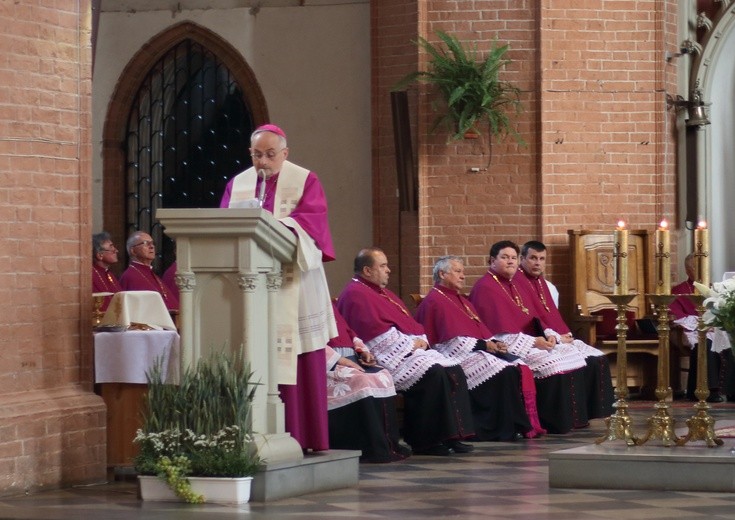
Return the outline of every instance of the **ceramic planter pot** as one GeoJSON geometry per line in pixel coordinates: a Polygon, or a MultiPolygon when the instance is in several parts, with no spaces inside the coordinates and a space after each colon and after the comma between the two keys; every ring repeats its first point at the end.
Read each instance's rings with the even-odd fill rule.
{"type": "MultiPolygon", "coordinates": [[[[208,477],[188,477],[194,492],[204,496],[206,503],[233,504],[243,504],[249,501],[253,477],[226,478],[208,477]]],[[[138,476],[141,500],[152,501],[182,501],[163,480],[155,476],[138,476]]]]}

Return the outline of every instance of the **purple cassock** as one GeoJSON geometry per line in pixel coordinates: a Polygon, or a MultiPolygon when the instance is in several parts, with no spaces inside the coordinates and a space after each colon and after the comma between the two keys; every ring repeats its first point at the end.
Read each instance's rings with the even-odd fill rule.
{"type": "Polygon", "coordinates": [[[153,271],[152,267],[138,262],[131,261],[128,268],[124,271],[120,278],[120,285],[123,291],[155,291],[160,293],[165,305],[168,310],[179,310],[179,304],[178,297],[168,289],[160,277],[153,271]]]}
{"type": "Polygon", "coordinates": [[[513,440],[518,433],[531,438],[546,433],[540,424],[536,407],[536,391],[532,372],[514,356],[495,355],[484,349],[492,336],[489,330],[481,321],[471,302],[462,294],[453,289],[436,284],[417,308],[416,318],[425,328],[430,342],[445,355],[460,361],[468,381],[477,440],[513,440]]]}
{"type": "Polygon", "coordinates": [[[671,294],[676,295],[682,295],[678,297],[670,304],[669,309],[673,319],[680,319],[689,316],[697,316],[696,304],[689,298],[683,295],[695,294],[694,281],[690,279],[688,279],[672,287],[671,294]]]}
{"type": "MultiPolygon", "coordinates": [[[[723,355],[712,351],[712,340],[709,336],[706,342],[707,360],[707,380],[711,398],[713,392],[718,395],[722,387],[729,399],[735,396],[735,369],[732,358],[729,354],[723,355]]],[[[688,279],[672,287],[671,294],[679,296],[668,306],[672,320],[682,320],[688,317],[699,316],[694,301],[685,295],[695,294],[694,280],[688,279]]],[[[698,346],[698,338],[693,332],[687,332],[691,327],[685,320],[684,331],[689,337],[688,341],[691,345],[689,369],[687,377],[687,397],[692,400],[697,400],[695,393],[697,381],[698,362],[697,358],[698,346]]],[[[710,402],[719,402],[717,399],[710,402]]]]}
{"type": "MultiPolygon", "coordinates": [[[[359,460],[370,462],[390,462],[404,459],[408,454],[405,448],[398,443],[400,437],[395,405],[395,388],[389,372],[381,367],[363,367],[364,371],[333,365],[328,372],[333,383],[328,386],[330,448],[335,449],[361,450],[362,454],[359,460]]],[[[338,336],[329,340],[329,346],[339,350],[341,355],[357,361],[354,343],[356,336],[333,303],[333,309],[338,332],[338,336]]],[[[331,360],[328,355],[328,364],[337,362],[338,358],[331,360]]]]}
{"type": "MultiPolygon", "coordinates": [[[[309,172],[305,182],[303,195],[289,216],[298,222],[314,241],[321,252],[323,262],[334,261],[335,255],[328,220],[326,199],[322,185],[314,172],[309,172]]],[[[273,213],[274,201],[279,174],[273,175],[265,180],[265,197],[263,205],[263,209],[273,213]]],[[[230,202],[232,186],[234,182],[234,178],[228,183],[220,203],[220,208],[228,208],[230,202]]],[[[255,193],[260,193],[263,178],[258,177],[256,184],[255,193]]]]}
{"type": "MultiPolygon", "coordinates": [[[[98,293],[103,292],[116,293],[122,290],[119,281],[111,271],[95,264],[92,264],[92,293],[98,293]]],[[[109,296],[105,298],[100,310],[105,311],[108,306],[112,296],[109,296]]]]}
{"type": "MultiPolygon", "coordinates": [[[[279,385],[280,394],[285,406],[285,428],[300,444],[303,450],[321,451],[329,449],[329,439],[327,409],[326,374],[326,360],[324,348],[301,354],[297,357],[297,385],[279,385]]],[[[306,178],[303,195],[289,216],[298,222],[314,241],[322,253],[322,262],[335,260],[334,249],[328,222],[326,197],[316,174],[310,172],[306,178]]],[[[266,180],[263,209],[273,213],[274,201],[279,174],[275,174],[266,180]]],[[[221,208],[229,207],[234,178],[228,182],[220,203],[221,208]]],[[[255,192],[260,193],[262,178],[258,178],[255,192]]]]}
{"type": "Polygon", "coordinates": [[[473,421],[466,379],[459,363],[444,356],[434,349],[415,349],[415,339],[426,340],[423,327],[411,316],[404,304],[394,293],[360,277],[355,277],[345,288],[339,298],[337,305],[339,311],[352,329],[368,346],[380,365],[389,370],[394,380],[396,389],[402,392],[404,397],[404,439],[419,453],[436,445],[469,437],[473,432],[473,421]]]}
{"type": "MultiPolygon", "coordinates": [[[[574,428],[585,427],[588,423],[586,385],[584,373],[585,362],[581,355],[560,346],[549,352],[534,348],[527,350],[525,355],[511,351],[510,352],[520,356],[534,371],[537,394],[537,409],[543,426],[551,433],[565,433],[574,428]]],[[[515,280],[521,273],[517,273],[511,281],[489,269],[487,273],[475,283],[468,297],[475,307],[480,318],[494,335],[501,335],[501,339],[507,342],[503,336],[509,334],[516,335],[523,334],[535,337],[540,336],[539,326],[534,322],[534,308],[533,295],[515,280]]]]}
{"type": "Polygon", "coordinates": [[[179,290],[177,286],[175,281],[175,277],[177,270],[177,263],[173,262],[166,270],[161,278],[166,287],[170,290],[173,295],[174,293],[178,299],[179,296],[179,290]]]}
{"type": "Polygon", "coordinates": [[[484,324],[494,333],[523,333],[533,336],[539,336],[533,322],[533,317],[530,313],[529,306],[533,304],[528,297],[524,298],[519,287],[515,282],[497,274],[490,270],[476,282],[470,293],[469,298],[477,310],[484,324]]]}
{"type": "MultiPolygon", "coordinates": [[[[585,373],[585,388],[587,396],[587,414],[589,419],[608,417],[612,414],[612,406],[614,399],[610,369],[608,360],[604,353],[578,339],[564,345],[570,345],[577,349],[584,358],[586,364],[585,373]]],[[[556,337],[561,344],[561,336],[571,333],[552,297],[543,275],[536,277],[521,268],[513,279],[528,293],[530,302],[534,304],[529,312],[540,320],[543,330],[549,332],[549,337],[556,337]]]]}

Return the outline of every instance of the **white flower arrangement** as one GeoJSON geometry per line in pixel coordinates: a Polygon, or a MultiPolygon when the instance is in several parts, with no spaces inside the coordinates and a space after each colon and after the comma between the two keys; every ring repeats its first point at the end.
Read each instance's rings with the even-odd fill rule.
{"type": "MultiPolygon", "coordinates": [[[[711,289],[697,282],[693,282],[700,294],[706,297],[703,303],[706,310],[703,315],[703,319],[704,323],[710,326],[720,328],[732,337],[735,336],[735,278],[731,278],[722,282],[716,282],[711,289]]],[[[733,347],[735,351],[735,345],[733,347]]]]}

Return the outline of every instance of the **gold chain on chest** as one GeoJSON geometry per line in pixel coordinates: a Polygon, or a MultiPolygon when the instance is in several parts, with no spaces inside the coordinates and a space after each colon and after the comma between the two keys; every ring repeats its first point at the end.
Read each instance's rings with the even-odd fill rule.
{"type": "Polygon", "coordinates": [[[445,298],[453,305],[461,311],[467,314],[469,318],[476,322],[480,322],[480,319],[464,301],[462,301],[461,296],[459,297],[462,307],[461,307],[448,295],[436,287],[433,287],[432,290],[435,290],[445,298]]]}
{"type": "Polygon", "coordinates": [[[524,305],[521,297],[517,290],[512,282],[510,284],[511,289],[510,292],[498,278],[495,274],[490,271],[488,272],[505,293],[506,293],[513,303],[525,314],[529,314],[528,308],[524,305]]]}
{"type": "MultiPolygon", "coordinates": [[[[410,317],[410,313],[401,305],[388,296],[382,289],[379,289],[378,294],[386,299],[391,303],[397,307],[403,314],[410,317]]],[[[356,276],[353,280],[370,289],[373,290],[372,288],[363,282],[356,276]]]]}

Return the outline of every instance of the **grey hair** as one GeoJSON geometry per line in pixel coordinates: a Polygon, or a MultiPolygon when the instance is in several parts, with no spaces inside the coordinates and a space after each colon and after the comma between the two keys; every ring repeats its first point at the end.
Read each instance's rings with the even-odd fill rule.
{"type": "Polygon", "coordinates": [[[135,257],[134,256],[131,250],[140,239],[141,235],[147,232],[139,230],[132,233],[128,238],[126,242],[126,249],[128,253],[131,257],[135,257]]]}
{"type": "Polygon", "coordinates": [[[460,257],[452,255],[447,255],[439,258],[435,264],[433,270],[433,277],[434,283],[440,283],[440,273],[448,273],[451,268],[451,262],[455,261],[459,262],[463,264],[463,259],[460,257]]]}
{"type": "Polygon", "coordinates": [[[112,241],[111,236],[108,232],[104,231],[92,235],[92,254],[93,258],[97,253],[103,252],[103,245],[105,242],[112,241]]]}
{"type": "Polygon", "coordinates": [[[253,142],[253,141],[258,134],[269,132],[267,133],[272,133],[278,137],[281,148],[287,148],[287,139],[280,135],[270,131],[266,129],[257,129],[252,132],[250,139],[251,147],[253,142]]]}

